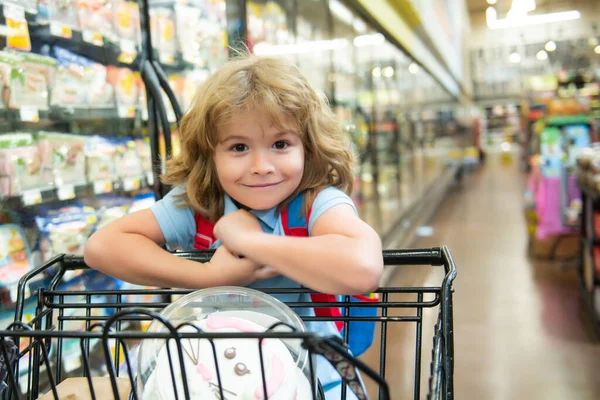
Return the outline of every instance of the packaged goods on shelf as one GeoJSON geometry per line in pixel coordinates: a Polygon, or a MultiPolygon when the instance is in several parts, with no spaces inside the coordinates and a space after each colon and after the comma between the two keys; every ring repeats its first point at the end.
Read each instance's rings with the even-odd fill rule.
{"type": "Polygon", "coordinates": [[[177,40],[182,57],[185,62],[193,63],[197,62],[198,54],[197,46],[200,27],[201,26],[200,21],[201,9],[199,8],[180,4],[176,4],[174,10],[174,14],[177,40]]]}
{"type": "Polygon", "coordinates": [[[36,8],[35,0],[17,1],[7,1],[2,7],[7,30],[6,37],[6,47],[19,50],[27,51],[31,51],[31,41],[29,33],[28,24],[25,15],[25,10],[30,12],[36,8]]]}
{"type": "Polygon", "coordinates": [[[140,160],[143,171],[151,172],[153,167],[151,151],[149,140],[146,136],[146,138],[141,138],[135,139],[135,143],[138,156],[140,160]]]}
{"type": "Polygon", "coordinates": [[[44,262],[61,253],[83,255],[84,244],[94,230],[97,219],[96,209],[85,206],[71,206],[55,210],[50,210],[46,216],[36,216],[36,224],[40,233],[40,240],[39,245],[42,256],[44,262]]]}
{"type": "Polygon", "coordinates": [[[77,135],[66,134],[47,132],[40,132],[38,136],[38,144],[40,152],[42,166],[45,171],[49,171],[52,178],[52,182],[57,186],[65,184],[82,184],[86,182],[85,167],[85,159],[84,148],[86,137],[77,135]]]}
{"type": "Polygon", "coordinates": [[[107,80],[114,88],[117,107],[133,108],[134,109],[138,108],[140,104],[140,91],[141,89],[139,76],[131,70],[127,68],[121,68],[110,66],[107,69],[107,80]]]}
{"type": "Polygon", "coordinates": [[[12,52],[0,51],[0,109],[8,107],[9,103],[8,94],[10,89],[11,79],[12,70],[18,65],[21,59],[18,55],[12,52]]]}
{"type": "Polygon", "coordinates": [[[194,69],[185,73],[182,80],[181,101],[182,109],[186,111],[191,104],[198,90],[201,85],[208,77],[210,73],[208,70],[194,69]]]}
{"type": "Polygon", "coordinates": [[[19,195],[30,189],[43,187],[48,184],[42,173],[40,152],[32,135],[28,133],[15,133],[0,135],[0,196],[6,197],[19,195]]]}
{"type": "MultiPolygon", "coordinates": [[[[10,288],[16,284],[19,280],[31,267],[30,263],[31,253],[25,234],[19,226],[10,224],[0,225],[0,293],[2,293],[2,288],[10,288]]],[[[5,297],[4,294],[0,298],[5,297]]]]}
{"type": "Polygon", "coordinates": [[[107,81],[107,68],[86,58],[71,52],[56,45],[53,49],[53,53],[57,60],[58,64],[51,100],[51,105],[56,106],[63,106],[80,108],[84,107],[99,108],[115,106],[114,93],[114,88],[107,81]]]}
{"type": "Polygon", "coordinates": [[[16,64],[12,67],[10,76],[8,101],[9,107],[14,109],[22,107],[34,107],[38,109],[44,110],[48,109],[49,88],[52,86],[56,64],[56,60],[50,57],[30,53],[18,52],[10,52],[18,58],[16,64]]]}
{"type": "Polygon", "coordinates": [[[119,177],[140,177],[144,172],[140,158],[137,152],[136,144],[134,140],[126,138],[116,139],[114,141],[116,146],[115,157],[116,170],[119,177]]]}
{"type": "Polygon", "coordinates": [[[77,0],[77,14],[80,28],[83,30],[87,30],[100,33],[103,36],[111,40],[115,40],[116,32],[114,24],[115,19],[113,6],[111,0],[77,0]]]}
{"type": "Polygon", "coordinates": [[[77,4],[79,0],[46,0],[38,2],[38,22],[43,23],[52,23],[61,24],[72,29],[78,29],[80,28],[78,16],[78,8],[77,4]]]}
{"type": "Polygon", "coordinates": [[[175,64],[178,47],[176,36],[175,16],[173,8],[159,7],[150,9],[150,14],[152,34],[153,41],[159,57],[159,61],[164,64],[169,65],[175,64]]]}
{"type": "Polygon", "coordinates": [[[115,26],[117,35],[120,40],[125,40],[136,43],[139,43],[140,39],[140,33],[139,29],[140,23],[140,13],[139,6],[136,2],[129,0],[118,0],[114,3],[115,11],[115,26]]]}
{"type": "Polygon", "coordinates": [[[86,141],[84,149],[86,160],[86,166],[87,180],[91,182],[103,180],[113,180],[117,175],[116,171],[115,158],[117,146],[111,141],[103,137],[97,136],[93,136],[86,141]]]}

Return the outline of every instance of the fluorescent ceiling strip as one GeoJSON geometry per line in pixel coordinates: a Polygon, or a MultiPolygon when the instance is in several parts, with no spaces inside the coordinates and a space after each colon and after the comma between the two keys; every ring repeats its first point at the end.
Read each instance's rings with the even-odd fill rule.
{"type": "Polygon", "coordinates": [[[530,25],[534,25],[571,20],[575,20],[581,18],[581,13],[575,10],[545,14],[527,15],[521,16],[514,18],[500,19],[496,19],[496,12],[491,6],[486,13],[488,27],[491,29],[505,29],[530,25]]]}

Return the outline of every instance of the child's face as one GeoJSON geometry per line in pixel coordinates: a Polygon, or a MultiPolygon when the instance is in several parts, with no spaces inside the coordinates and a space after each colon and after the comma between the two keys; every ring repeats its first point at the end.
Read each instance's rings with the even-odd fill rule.
{"type": "Polygon", "coordinates": [[[304,165],[304,150],[302,141],[291,118],[284,120],[285,129],[280,129],[273,125],[266,114],[258,112],[244,112],[231,122],[219,127],[218,142],[215,148],[214,159],[220,184],[228,195],[245,206],[255,210],[266,210],[278,205],[296,190],[302,180],[304,165]]]}

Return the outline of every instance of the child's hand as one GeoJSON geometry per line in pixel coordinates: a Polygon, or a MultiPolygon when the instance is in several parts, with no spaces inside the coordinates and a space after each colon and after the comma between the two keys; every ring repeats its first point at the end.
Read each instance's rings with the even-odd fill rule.
{"type": "Polygon", "coordinates": [[[252,214],[245,210],[238,210],[238,211],[225,215],[218,220],[214,228],[214,235],[233,253],[239,255],[244,255],[244,240],[251,235],[263,232],[257,218],[252,214]]]}
{"type": "Polygon", "coordinates": [[[216,251],[209,263],[215,275],[219,276],[219,281],[222,281],[222,285],[236,285],[245,286],[252,283],[257,280],[267,279],[279,275],[274,269],[256,263],[246,258],[240,258],[234,255],[222,244],[216,251]]]}

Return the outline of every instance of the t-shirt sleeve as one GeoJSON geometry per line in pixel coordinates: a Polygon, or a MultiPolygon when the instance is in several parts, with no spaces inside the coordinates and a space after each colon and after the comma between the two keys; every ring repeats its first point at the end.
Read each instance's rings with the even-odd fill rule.
{"type": "Polygon", "coordinates": [[[154,204],[151,209],[156,219],[165,238],[167,246],[171,251],[179,248],[183,250],[191,250],[193,247],[193,241],[196,230],[193,209],[190,207],[182,207],[177,205],[179,201],[177,195],[183,193],[183,188],[173,188],[165,197],[154,204]]]}
{"type": "Polygon", "coordinates": [[[309,235],[312,235],[312,229],[316,220],[324,213],[331,208],[340,204],[347,204],[351,206],[356,214],[359,215],[351,198],[341,190],[333,187],[329,187],[319,192],[313,203],[308,227],[309,235]]]}

